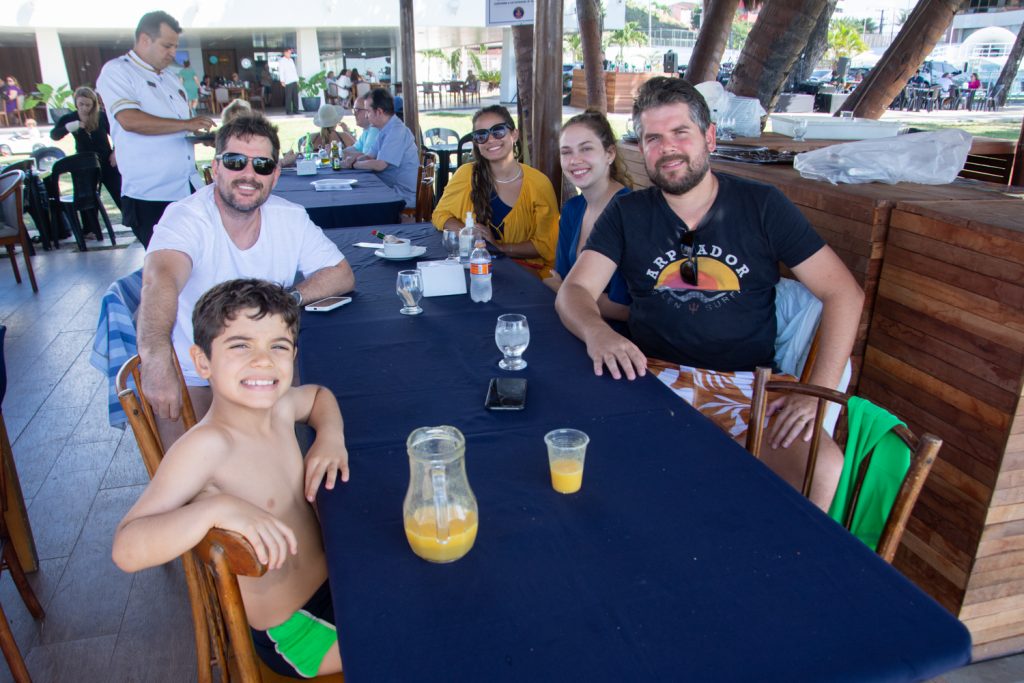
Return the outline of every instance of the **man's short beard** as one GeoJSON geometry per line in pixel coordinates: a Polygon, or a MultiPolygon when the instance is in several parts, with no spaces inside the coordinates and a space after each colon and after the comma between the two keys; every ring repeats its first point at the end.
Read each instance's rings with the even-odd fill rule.
{"type": "Polygon", "coordinates": [[[654,170],[648,169],[648,173],[653,184],[666,193],[677,196],[685,194],[697,186],[704,178],[710,169],[709,155],[705,154],[702,160],[698,160],[698,165],[694,165],[694,158],[678,155],[661,159],[655,166],[654,170]],[[659,166],[666,161],[670,161],[681,158],[686,161],[688,168],[685,174],[677,180],[673,181],[662,173],[659,166]]]}
{"type": "Polygon", "coordinates": [[[254,199],[255,204],[249,206],[237,204],[230,193],[224,189],[218,184],[216,190],[224,204],[234,210],[240,213],[251,213],[259,209],[267,200],[268,196],[259,197],[254,199]]]}

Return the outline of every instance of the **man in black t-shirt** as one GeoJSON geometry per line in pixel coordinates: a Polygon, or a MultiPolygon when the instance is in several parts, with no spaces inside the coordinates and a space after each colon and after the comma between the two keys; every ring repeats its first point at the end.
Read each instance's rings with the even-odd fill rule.
{"type": "MultiPolygon", "coordinates": [[[[736,384],[740,397],[752,381],[752,372],[758,365],[772,365],[776,332],[774,286],[779,279],[780,260],[823,303],[820,349],[810,381],[823,386],[837,386],[853,345],[864,295],[836,254],[823,242],[797,208],[773,187],[727,175],[710,173],[709,154],[715,147],[715,132],[705,100],[686,80],[657,77],[642,85],[634,104],[633,119],[645,165],[654,187],[614,198],[597,222],[586,247],[560,289],[555,305],[565,326],[585,342],[596,373],[632,379],[647,372],[648,360],[665,370],[658,378],[676,388],[685,374],[698,369],[698,384],[736,384]],[[614,332],[600,316],[595,302],[616,269],[623,274],[632,297],[629,325],[633,342],[614,332]]],[[[816,407],[813,398],[794,396],[773,402],[768,413],[774,415],[764,461],[788,481],[799,484],[816,407]]],[[[819,506],[828,507],[843,459],[831,441],[819,456],[818,472],[811,497],[819,506]]],[[[740,441],[746,426],[740,412],[750,407],[747,403],[694,405],[740,441]]]]}

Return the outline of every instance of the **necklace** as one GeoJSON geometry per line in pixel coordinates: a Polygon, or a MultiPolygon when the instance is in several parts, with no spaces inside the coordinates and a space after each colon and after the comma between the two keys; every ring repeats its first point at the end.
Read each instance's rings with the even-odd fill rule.
{"type": "Polygon", "coordinates": [[[517,180],[523,176],[522,166],[517,164],[518,172],[514,177],[505,180],[496,178],[494,179],[496,183],[502,184],[506,184],[511,183],[517,180]]]}

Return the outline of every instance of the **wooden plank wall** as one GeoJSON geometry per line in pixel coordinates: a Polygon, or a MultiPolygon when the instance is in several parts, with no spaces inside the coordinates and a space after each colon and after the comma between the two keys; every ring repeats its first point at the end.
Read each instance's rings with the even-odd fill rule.
{"type": "MultiPolygon", "coordinates": [[[[607,111],[611,113],[631,113],[636,92],[643,83],[652,78],[664,74],[653,72],[614,72],[604,71],[605,82],[607,111]]],[[[586,80],[583,70],[577,69],[573,73],[573,84],[570,99],[571,106],[585,108],[587,104],[586,80]]]]}
{"type": "Polygon", "coordinates": [[[1020,650],[1024,645],[1024,403],[1021,398],[1024,369],[1024,234],[1020,202],[995,200],[968,202],[900,202],[893,211],[858,393],[896,412],[917,432],[929,431],[944,439],[942,450],[915,508],[894,565],[963,620],[973,634],[976,659],[1020,650]]]}

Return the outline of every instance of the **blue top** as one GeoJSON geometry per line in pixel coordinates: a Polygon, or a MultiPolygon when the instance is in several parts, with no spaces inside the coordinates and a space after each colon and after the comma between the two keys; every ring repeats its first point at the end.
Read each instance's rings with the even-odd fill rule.
{"type": "Polygon", "coordinates": [[[492,218],[491,222],[501,239],[504,240],[504,229],[503,222],[513,208],[509,206],[502,201],[496,192],[493,192],[490,201],[492,212],[492,218]]]}
{"type": "Polygon", "coordinates": [[[377,128],[370,126],[364,130],[353,146],[358,151],[365,154],[375,144],[380,132],[377,128]]]}
{"type": "MultiPolygon", "coordinates": [[[[567,201],[562,207],[559,225],[559,235],[556,251],[555,271],[564,279],[576,261],[583,217],[588,206],[584,195],[579,195],[567,201]]],[[[633,302],[626,284],[618,270],[612,276],[606,291],[611,301],[628,306],[633,302]]],[[[631,189],[624,187],[613,198],[629,193],[631,189]]]]}
{"type": "Polygon", "coordinates": [[[397,116],[391,116],[387,122],[380,130],[379,136],[365,153],[388,163],[387,168],[378,172],[378,176],[389,186],[397,190],[406,202],[406,207],[414,207],[416,203],[416,196],[419,161],[418,149],[411,132],[397,116]]]}

